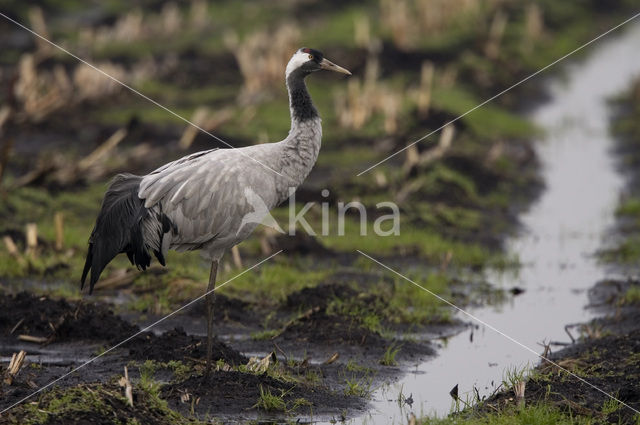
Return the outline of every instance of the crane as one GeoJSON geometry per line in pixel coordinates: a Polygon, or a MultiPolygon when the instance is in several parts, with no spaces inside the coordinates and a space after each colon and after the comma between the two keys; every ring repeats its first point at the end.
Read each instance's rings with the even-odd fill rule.
{"type": "Polygon", "coordinates": [[[214,291],[219,262],[227,250],[246,239],[260,222],[250,215],[256,213],[256,196],[267,212],[288,198],[291,189],[297,188],[305,179],[314,165],[320,150],[322,133],[321,120],[306,87],[305,78],[316,71],[325,70],[351,75],[349,71],[327,60],[320,51],[303,47],[295,52],[286,66],[285,77],[289,99],[291,126],[287,137],[280,142],[255,145],[234,149],[215,149],[194,153],[164,165],[144,176],[125,173],[115,176],[106,192],[94,227],[89,239],[86,260],[81,279],[81,291],[90,270],[89,289],[90,294],[107,264],[119,253],[126,253],[131,263],[144,271],[150,264],[152,253],[164,267],[168,249],[179,251],[201,250],[204,256],[212,260],[206,298],[207,308],[207,331],[206,374],[210,372],[212,355],[214,291]]]}

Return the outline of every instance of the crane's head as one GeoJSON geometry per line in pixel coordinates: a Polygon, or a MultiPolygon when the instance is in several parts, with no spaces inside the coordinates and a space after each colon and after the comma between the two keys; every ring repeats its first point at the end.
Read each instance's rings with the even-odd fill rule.
{"type": "Polygon", "coordinates": [[[286,70],[286,76],[288,76],[295,72],[299,72],[303,77],[313,72],[321,70],[328,70],[349,75],[352,74],[348,70],[337,65],[326,59],[320,51],[304,47],[296,51],[287,65],[286,70]]]}

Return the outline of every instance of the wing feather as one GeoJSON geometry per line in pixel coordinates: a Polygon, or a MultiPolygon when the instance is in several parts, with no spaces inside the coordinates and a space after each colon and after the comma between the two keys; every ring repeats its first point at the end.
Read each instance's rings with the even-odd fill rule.
{"type": "MultiPolygon", "coordinates": [[[[191,155],[161,167],[143,178],[140,186],[139,197],[144,199],[146,208],[161,202],[163,210],[179,230],[172,237],[172,246],[178,249],[198,249],[215,238],[220,237],[234,236],[244,215],[253,211],[244,194],[245,187],[251,188],[263,201],[269,209],[274,207],[278,201],[275,186],[275,173],[256,163],[236,149],[220,149],[191,155]]],[[[267,145],[251,146],[253,158],[261,154],[262,161],[267,161],[267,145]]]]}

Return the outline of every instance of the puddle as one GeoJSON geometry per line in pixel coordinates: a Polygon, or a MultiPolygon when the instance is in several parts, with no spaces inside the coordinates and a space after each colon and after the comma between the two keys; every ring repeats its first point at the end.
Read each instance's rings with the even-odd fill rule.
{"type": "Polygon", "coordinates": [[[20,341],[4,343],[0,348],[0,363],[9,363],[13,354],[23,350],[27,352],[29,361],[36,364],[56,365],[60,366],[75,365],[86,362],[93,356],[89,355],[98,351],[102,345],[95,343],[77,342],[73,342],[62,344],[55,344],[44,346],[37,345],[32,343],[20,341]]]}
{"type": "MultiPolygon", "coordinates": [[[[542,342],[571,342],[564,329],[564,325],[588,320],[594,315],[584,308],[587,303],[587,291],[596,281],[605,276],[605,270],[592,255],[607,242],[606,237],[614,222],[613,212],[623,184],[610,151],[614,142],[608,132],[610,116],[605,99],[627,88],[634,75],[640,74],[640,56],[636,53],[640,42],[640,25],[636,25],[615,37],[610,37],[590,49],[584,57],[565,67],[566,74],[548,81],[552,98],[529,115],[548,134],[535,145],[543,166],[542,172],[546,187],[540,199],[520,218],[525,227],[521,234],[508,242],[508,250],[517,254],[524,266],[516,276],[488,272],[488,280],[506,288],[518,286],[526,291],[501,306],[470,309],[472,314],[539,353],[543,352],[542,342]]],[[[472,399],[474,388],[483,396],[491,394],[501,381],[505,370],[538,364],[538,357],[481,324],[474,323],[474,327],[445,341],[436,358],[416,366],[398,382],[385,386],[374,394],[373,410],[351,423],[381,424],[405,423],[409,410],[418,415],[435,414],[441,416],[448,414],[453,404],[449,392],[457,383],[461,399],[472,399]],[[414,401],[412,406],[402,406],[397,402],[400,392],[414,401]]]]}

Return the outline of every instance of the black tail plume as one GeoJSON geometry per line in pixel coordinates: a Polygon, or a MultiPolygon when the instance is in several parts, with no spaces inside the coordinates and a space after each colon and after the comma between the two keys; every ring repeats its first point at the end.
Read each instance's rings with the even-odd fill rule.
{"type": "Polygon", "coordinates": [[[120,174],[115,177],[105,195],[95,226],[89,239],[89,245],[86,260],[81,279],[81,290],[84,286],[87,275],[91,269],[89,293],[92,293],[95,284],[104,268],[118,253],[125,252],[132,263],[144,270],[150,263],[151,258],[144,243],[142,232],[142,221],[147,217],[148,211],[144,206],[144,201],[138,197],[138,191],[142,177],[130,174],[120,174]]]}

